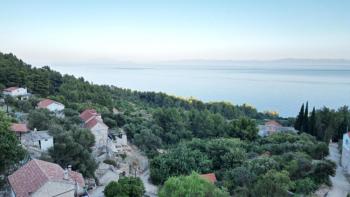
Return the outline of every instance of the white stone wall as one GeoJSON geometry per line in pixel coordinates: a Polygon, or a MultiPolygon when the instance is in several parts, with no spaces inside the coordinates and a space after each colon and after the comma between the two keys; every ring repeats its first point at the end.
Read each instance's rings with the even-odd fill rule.
{"type": "Polygon", "coordinates": [[[117,143],[117,145],[124,146],[128,145],[127,144],[127,138],[126,134],[123,133],[121,138],[117,137],[116,139],[117,143]]]}
{"type": "Polygon", "coordinates": [[[27,93],[27,89],[25,88],[19,88],[10,92],[5,92],[4,90],[3,94],[13,96],[19,96],[26,95],[27,93]]]}
{"type": "Polygon", "coordinates": [[[108,127],[105,125],[99,122],[94,126],[94,127],[90,129],[92,133],[95,137],[95,145],[97,148],[102,147],[107,145],[108,131],[108,127]]]}
{"type": "Polygon", "coordinates": [[[47,107],[48,110],[52,112],[57,111],[61,111],[66,107],[64,105],[56,103],[53,103],[48,106],[47,107]]]}
{"type": "Polygon", "coordinates": [[[350,138],[347,132],[343,136],[342,154],[341,160],[341,164],[344,170],[349,174],[350,174],[350,138]]]}
{"type": "Polygon", "coordinates": [[[51,138],[40,140],[41,144],[41,149],[42,151],[46,151],[50,148],[53,147],[53,139],[51,136],[51,138]]]}

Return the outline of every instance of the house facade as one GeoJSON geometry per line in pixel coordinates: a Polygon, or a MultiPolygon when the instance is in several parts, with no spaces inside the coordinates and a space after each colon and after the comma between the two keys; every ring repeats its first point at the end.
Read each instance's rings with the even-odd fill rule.
{"type": "Polygon", "coordinates": [[[296,133],[298,131],[291,127],[286,127],[281,125],[281,124],[274,120],[266,121],[264,125],[258,125],[258,135],[262,137],[268,136],[275,133],[284,132],[292,132],[296,133]]]}
{"type": "Polygon", "coordinates": [[[7,95],[15,97],[20,96],[26,95],[28,94],[27,89],[27,88],[14,87],[10,87],[3,90],[3,92],[4,95],[7,95]]]}
{"type": "Polygon", "coordinates": [[[38,151],[44,152],[48,150],[50,148],[54,146],[53,139],[53,137],[48,134],[48,131],[33,131],[23,135],[21,142],[22,144],[28,148],[35,149],[38,151]]]}
{"type": "Polygon", "coordinates": [[[95,148],[102,148],[107,146],[108,132],[108,126],[104,123],[100,114],[95,111],[97,110],[91,109],[87,109],[81,113],[80,117],[83,122],[83,127],[88,128],[95,137],[95,148]]]}
{"type": "Polygon", "coordinates": [[[59,112],[63,110],[64,110],[65,106],[63,104],[53,100],[49,99],[45,99],[41,101],[37,104],[37,107],[42,109],[46,109],[52,112],[59,112]]]}
{"type": "Polygon", "coordinates": [[[93,119],[89,121],[85,124],[86,129],[87,128],[90,129],[91,133],[95,136],[95,145],[97,148],[101,148],[106,146],[107,145],[108,131],[108,126],[103,123],[104,122],[97,120],[99,119],[93,119]]]}
{"type": "Polygon", "coordinates": [[[341,160],[341,164],[344,170],[349,174],[350,174],[350,131],[343,135],[342,152],[341,160]]]}
{"type": "Polygon", "coordinates": [[[30,95],[27,90],[27,88],[17,87],[10,87],[8,88],[7,88],[3,90],[3,94],[6,95],[14,97],[20,97],[22,99],[27,99],[30,95]]]}
{"type": "Polygon", "coordinates": [[[84,187],[85,185],[83,176],[81,174],[70,169],[63,170],[60,166],[54,163],[34,159],[30,161],[18,170],[16,171],[8,177],[9,182],[11,186],[12,193],[12,197],[43,197],[52,196],[69,197],[73,197],[84,192],[84,187]]]}

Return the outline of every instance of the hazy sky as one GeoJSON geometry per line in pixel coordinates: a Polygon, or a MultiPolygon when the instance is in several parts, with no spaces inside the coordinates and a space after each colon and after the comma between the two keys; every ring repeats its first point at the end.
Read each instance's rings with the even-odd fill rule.
{"type": "Polygon", "coordinates": [[[86,0],[48,1],[31,1],[1,0],[0,7],[0,52],[12,52],[29,63],[38,64],[76,63],[80,62],[149,61],[177,60],[182,59],[260,59],[293,58],[350,58],[350,0],[215,0],[161,0],[157,1],[153,0],[90,1],[86,0]]]}

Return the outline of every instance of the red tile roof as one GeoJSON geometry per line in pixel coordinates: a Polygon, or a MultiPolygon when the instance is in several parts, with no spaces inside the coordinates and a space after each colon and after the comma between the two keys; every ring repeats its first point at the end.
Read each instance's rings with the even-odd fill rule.
{"type": "Polygon", "coordinates": [[[30,130],[26,127],[28,126],[25,124],[12,123],[11,128],[10,126],[10,130],[15,131],[13,132],[23,133],[27,132],[30,130]]]}
{"type": "Polygon", "coordinates": [[[277,122],[278,121],[272,120],[265,123],[266,126],[270,126],[281,127],[283,126],[277,122]]]}
{"type": "Polygon", "coordinates": [[[40,108],[46,108],[50,105],[55,102],[56,101],[54,101],[50,99],[45,99],[41,101],[36,105],[40,108]]]}
{"type": "Polygon", "coordinates": [[[84,187],[85,184],[84,179],[81,173],[74,171],[69,171],[69,176],[74,182],[78,183],[80,187],[84,187]]]}
{"type": "Polygon", "coordinates": [[[56,101],[49,99],[45,99],[41,101],[37,104],[38,108],[46,108],[50,105],[54,103],[61,105],[64,105],[56,101]]]}
{"type": "Polygon", "coordinates": [[[19,88],[17,87],[11,87],[4,89],[4,91],[9,92],[11,92],[19,88]]]}
{"type": "Polygon", "coordinates": [[[85,128],[89,128],[90,129],[92,128],[99,123],[100,124],[101,124],[106,127],[108,127],[108,126],[104,124],[104,122],[100,120],[95,117],[96,118],[93,118],[87,122],[85,124],[85,128]]]}
{"type": "Polygon", "coordinates": [[[69,172],[70,178],[69,180],[64,179],[64,171],[59,165],[52,163],[40,160],[33,159],[21,168],[8,177],[11,186],[17,197],[30,197],[31,193],[35,192],[48,181],[64,181],[74,185],[76,181],[82,188],[84,185],[84,180],[81,174],[77,172],[71,171],[69,172]]]}
{"type": "Polygon", "coordinates": [[[81,119],[85,121],[84,122],[88,121],[90,119],[95,116],[96,116],[100,115],[95,111],[97,110],[91,109],[87,109],[81,113],[80,116],[81,119]]]}
{"type": "Polygon", "coordinates": [[[202,174],[199,176],[206,180],[214,184],[217,180],[215,174],[213,173],[210,173],[206,174],[202,174]]]}
{"type": "Polygon", "coordinates": [[[94,127],[98,122],[99,121],[95,118],[92,119],[85,123],[85,127],[90,129],[94,127]]]}

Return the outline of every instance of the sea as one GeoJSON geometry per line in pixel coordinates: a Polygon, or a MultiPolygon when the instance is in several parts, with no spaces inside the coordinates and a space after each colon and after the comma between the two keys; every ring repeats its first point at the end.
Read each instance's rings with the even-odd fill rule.
{"type": "Polygon", "coordinates": [[[119,87],[142,91],[148,91],[163,92],[171,95],[189,98],[192,97],[206,102],[221,101],[229,102],[233,104],[246,104],[254,106],[260,111],[273,111],[277,112],[284,117],[289,117],[296,116],[302,103],[308,102],[310,108],[314,107],[319,108],[325,106],[333,108],[337,108],[344,105],[350,105],[350,66],[346,65],[287,65],[280,66],[275,63],[272,65],[266,64],[260,65],[257,63],[250,65],[248,62],[243,65],[207,65],[187,65],[182,63],[181,65],[172,64],[162,65],[143,64],[131,65],[121,63],[117,64],[88,64],[66,65],[56,65],[50,66],[55,70],[78,77],[82,77],[88,81],[98,84],[114,85],[119,87]]]}

